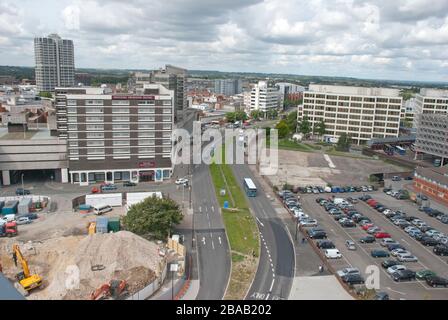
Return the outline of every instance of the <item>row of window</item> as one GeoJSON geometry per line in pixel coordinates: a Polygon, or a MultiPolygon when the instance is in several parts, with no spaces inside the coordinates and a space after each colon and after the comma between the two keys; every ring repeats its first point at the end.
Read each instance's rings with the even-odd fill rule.
{"type": "MultiPolygon", "coordinates": [[[[104,122],[104,117],[96,116],[86,116],[85,121],[88,122],[104,122]]],[[[112,122],[128,122],[130,121],[130,117],[122,116],[113,116],[112,118],[112,122]]],[[[136,119],[139,121],[150,121],[154,122],[156,117],[152,116],[140,116],[136,119]]],[[[66,122],[73,123],[74,123],[78,122],[78,118],[76,117],[68,117],[66,122]]],[[[172,121],[172,117],[170,116],[163,116],[162,118],[162,122],[170,122],[172,121]]],[[[61,120],[63,120],[62,117],[61,120]]]]}
{"type": "MultiPolygon", "coordinates": [[[[89,100],[85,100],[85,105],[88,106],[100,106],[104,105],[104,100],[100,99],[87,99],[89,100]]],[[[130,105],[130,101],[128,100],[112,100],[112,105],[124,106],[128,106],[130,105]]],[[[155,100],[140,100],[136,103],[139,105],[146,105],[155,106],[155,100]]],[[[77,100],[73,99],[67,99],[67,105],[70,106],[76,106],[77,104],[77,100]]],[[[161,100],[163,105],[166,106],[171,105],[171,99],[167,100],[161,100]]]]}

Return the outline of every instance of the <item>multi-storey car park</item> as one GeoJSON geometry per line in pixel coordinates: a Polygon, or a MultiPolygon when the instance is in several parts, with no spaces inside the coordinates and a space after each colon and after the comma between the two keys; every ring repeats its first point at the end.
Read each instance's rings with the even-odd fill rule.
{"type": "Polygon", "coordinates": [[[370,139],[375,138],[398,137],[402,102],[402,97],[399,96],[399,90],[386,88],[372,88],[326,85],[315,85],[311,84],[308,91],[304,91],[304,103],[298,107],[298,122],[302,121],[305,117],[310,121],[313,131],[317,124],[323,121],[326,126],[326,133],[323,138],[339,138],[342,133],[345,133],[351,137],[353,143],[360,144],[364,144],[370,139]]]}
{"type": "Polygon", "coordinates": [[[86,186],[90,183],[103,182],[113,183],[117,181],[161,181],[170,177],[173,169],[171,159],[172,154],[171,137],[173,126],[174,104],[174,92],[159,84],[148,84],[143,86],[141,94],[112,94],[107,88],[56,88],[56,106],[59,137],[67,140],[70,182],[86,186]]]}

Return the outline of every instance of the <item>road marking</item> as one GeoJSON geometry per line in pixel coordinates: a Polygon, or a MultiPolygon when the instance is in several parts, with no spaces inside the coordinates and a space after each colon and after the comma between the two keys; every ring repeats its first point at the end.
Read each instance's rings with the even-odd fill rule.
{"type": "Polygon", "coordinates": [[[411,244],[404,239],[401,239],[401,241],[409,245],[411,244]]]}
{"type": "Polygon", "coordinates": [[[220,235],[219,238],[218,236],[219,244],[222,244],[220,235]]]}
{"type": "Polygon", "coordinates": [[[269,292],[266,296],[266,299],[264,300],[268,300],[270,295],[270,294],[269,292]]]}
{"type": "Polygon", "coordinates": [[[206,244],[205,237],[202,237],[202,241],[204,245],[206,244]]]}
{"type": "Polygon", "coordinates": [[[211,209],[214,213],[214,206],[211,206],[211,209]]]}
{"type": "Polygon", "coordinates": [[[212,246],[213,250],[215,249],[213,240],[210,242],[212,242],[212,246]]]}
{"type": "Polygon", "coordinates": [[[199,212],[202,213],[202,208],[203,207],[199,206],[199,212]]]}
{"type": "Polygon", "coordinates": [[[257,216],[256,219],[261,226],[264,227],[264,225],[258,218],[257,216]]]}
{"type": "Polygon", "coordinates": [[[208,207],[205,207],[205,211],[208,212],[208,207]]]}
{"type": "Polygon", "coordinates": [[[273,288],[274,282],[276,280],[273,279],[271,283],[271,285],[269,290],[271,293],[273,288]]]}

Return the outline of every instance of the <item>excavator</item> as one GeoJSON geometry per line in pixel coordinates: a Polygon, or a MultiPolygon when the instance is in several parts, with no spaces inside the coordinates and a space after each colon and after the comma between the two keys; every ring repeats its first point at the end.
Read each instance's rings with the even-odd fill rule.
{"type": "Polygon", "coordinates": [[[15,244],[13,247],[13,259],[16,266],[18,262],[20,263],[23,271],[17,274],[16,276],[20,284],[26,291],[30,291],[42,285],[42,279],[39,275],[30,273],[29,267],[28,263],[21,253],[19,245],[15,244]]]}
{"type": "Polygon", "coordinates": [[[115,299],[119,298],[126,288],[127,284],[128,283],[124,280],[118,281],[120,280],[112,280],[108,283],[104,284],[93,292],[91,293],[90,298],[91,300],[95,300],[106,299],[110,296],[111,296],[115,299]]]}

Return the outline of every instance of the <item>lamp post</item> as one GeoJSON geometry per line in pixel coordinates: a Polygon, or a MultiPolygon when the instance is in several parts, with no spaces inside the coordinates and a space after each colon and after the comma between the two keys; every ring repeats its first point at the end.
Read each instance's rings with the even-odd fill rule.
{"type": "Polygon", "coordinates": [[[171,289],[172,293],[172,300],[174,300],[174,275],[176,271],[177,273],[178,269],[178,264],[171,264],[170,266],[170,270],[172,274],[172,291],[171,289]]]}
{"type": "Polygon", "coordinates": [[[22,173],[21,176],[22,191],[22,195],[23,197],[25,193],[24,189],[25,191],[24,186],[24,173],[22,173]]]}

